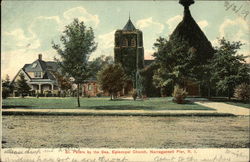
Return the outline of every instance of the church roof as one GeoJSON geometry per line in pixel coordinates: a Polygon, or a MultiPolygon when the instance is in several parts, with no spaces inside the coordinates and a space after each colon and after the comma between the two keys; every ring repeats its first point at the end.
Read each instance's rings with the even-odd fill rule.
{"type": "Polygon", "coordinates": [[[194,3],[194,1],[192,0],[180,0],[180,5],[181,3],[184,7],[184,14],[183,19],[177,26],[171,35],[170,38],[171,41],[176,40],[180,40],[188,42],[190,46],[194,47],[200,53],[204,59],[211,58],[214,52],[214,50],[210,42],[199,26],[193,18],[190,12],[189,7],[190,5],[194,3]]]}
{"type": "Polygon", "coordinates": [[[136,29],[131,20],[130,21],[130,17],[127,23],[124,27],[123,30],[130,31],[136,30],[136,29]]]}

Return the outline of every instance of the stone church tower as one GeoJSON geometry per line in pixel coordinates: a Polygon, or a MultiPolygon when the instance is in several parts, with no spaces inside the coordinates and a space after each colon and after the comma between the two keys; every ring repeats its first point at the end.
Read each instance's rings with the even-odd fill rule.
{"type": "Polygon", "coordinates": [[[122,30],[118,29],[115,33],[115,38],[114,57],[115,63],[120,63],[123,67],[125,72],[130,78],[133,84],[133,88],[136,88],[136,72],[144,67],[144,55],[143,40],[143,36],[142,32],[138,29],[136,29],[129,17],[129,19],[127,23],[122,30]]]}

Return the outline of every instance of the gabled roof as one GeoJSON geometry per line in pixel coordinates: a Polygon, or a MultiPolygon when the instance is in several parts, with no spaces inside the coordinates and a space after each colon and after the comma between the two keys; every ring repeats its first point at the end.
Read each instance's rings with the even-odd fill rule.
{"type": "Polygon", "coordinates": [[[57,71],[58,69],[59,68],[57,63],[52,61],[47,61],[49,62],[45,62],[48,70],[57,71]]]}
{"type": "Polygon", "coordinates": [[[136,29],[131,20],[130,21],[130,17],[127,23],[124,27],[123,30],[128,31],[132,31],[136,30],[136,29]]]}
{"type": "Polygon", "coordinates": [[[46,63],[43,61],[39,59],[37,59],[37,60],[32,63],[33,64],[28,64],[27,66],[27,64],[23,67],[26,72],[34,72],[45,71],[47,68],[46,63]]]}
{"type": "Polygon", "coordinates": [[[29,72],[44,72],[44,76],[43,74],[42,78],[39,78],[41,81],[41,79],[45,79],[56,80],[56,79],[53,74],[52,72],[54,71],[58,71],[59,69],[58,64],[56,62],[50,61],[46,62],[40,59],[38,59],[31,64],[25,64],[22,69],[25,74],[32,80],[37,80],[38,78],[30,78],[30,76],[26,73],[29,72]]]}
{"type": "Polygon", "coordinates": [[[58,64],[55,62],[51,62],[53,61],[46,62],[42,60],[39,59],[35,61],[31,64],[25,64],[23,68],[25,70],[23,71],[30,72],[38,72],[42,71],[44,72],[48,70],[52,71],[56,71],[58,68],[58,64]]]}
{"type": "Polygon", "coordinates": [[[15,82],[17,77],[22,73],[24,74],[26,80],[27,79],[29,82],[31,80],[30,76],[25,72],[23,68],[22,67],[14,77],[12,81],[12,83],[15,82]]]}

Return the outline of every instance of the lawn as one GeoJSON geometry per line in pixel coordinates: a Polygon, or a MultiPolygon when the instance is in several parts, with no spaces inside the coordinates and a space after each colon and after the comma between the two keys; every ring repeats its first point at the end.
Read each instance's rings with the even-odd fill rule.
{"type": "MultiPolygon", "coordinates": [[[[84,109],[107,110],[215,110],[210,108],[209,108],[195,104],[191,102],[184,104],[177,104],[172,102],[170,98],[151,98],[144,100],[136,100],[136,101],[125,99],[121,99],[116,101],[112,101],[108,98],[80,98],[81,105],[80,109],[84,109]]],[[[9,98],[3,100],[3,108],[17,108],[38,109],[49,108],[54,109],[52,108],[61,109],[74,109],[79,108],[75,105],[77,105],[76,98],[9,98]]]]}

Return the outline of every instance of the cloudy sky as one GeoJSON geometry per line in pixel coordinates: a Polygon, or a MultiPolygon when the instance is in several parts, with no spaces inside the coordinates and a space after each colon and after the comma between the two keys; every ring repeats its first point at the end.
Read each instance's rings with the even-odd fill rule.
{"type": "MultiPolygon", "coordinates": [[[[91,55],[91,59],[99,56],[103,54],[113,56],[114,32],[118,29],[122,29],[126,23],[130,12],[132,23],[139,29],[143,31],[145,56],[146,59],[152,59],[152,53],[154,52],[152,48],[154,41],[160,36],[168,38],[178,23],[182,20],[183,12],[183,7],[174,1],[5,1],[1,4],[2,10],[1,27],[2,33],[1,40],[1,65],[3,78],[7,74],[12,78],[25,63],[31,63],[36,60],[39,53],[43,53],[43,60],[52,61],[57,54],[51,47],[51,41],[59,43],[59,38],[66,25],[72,22],[75,17],[83,21],[88,26],[92,26],[94,30],[95,36],[98,43],[98,49],[91,55]]],[[[245,55],[249,55],[250,47],[250,36],[249,29],[250,15],[249,10],[250,6],[250,2],[245,1],[235,2],[230,1],[226,2],[213,1],[209,2],[203,1],[196,1],[196,3],[190,7],[192,15],[213,45],[217,46],[217,38],[225,37],[230,40],[235,41],[240,41],[245,43],[240,53],[245,55]]]]}

